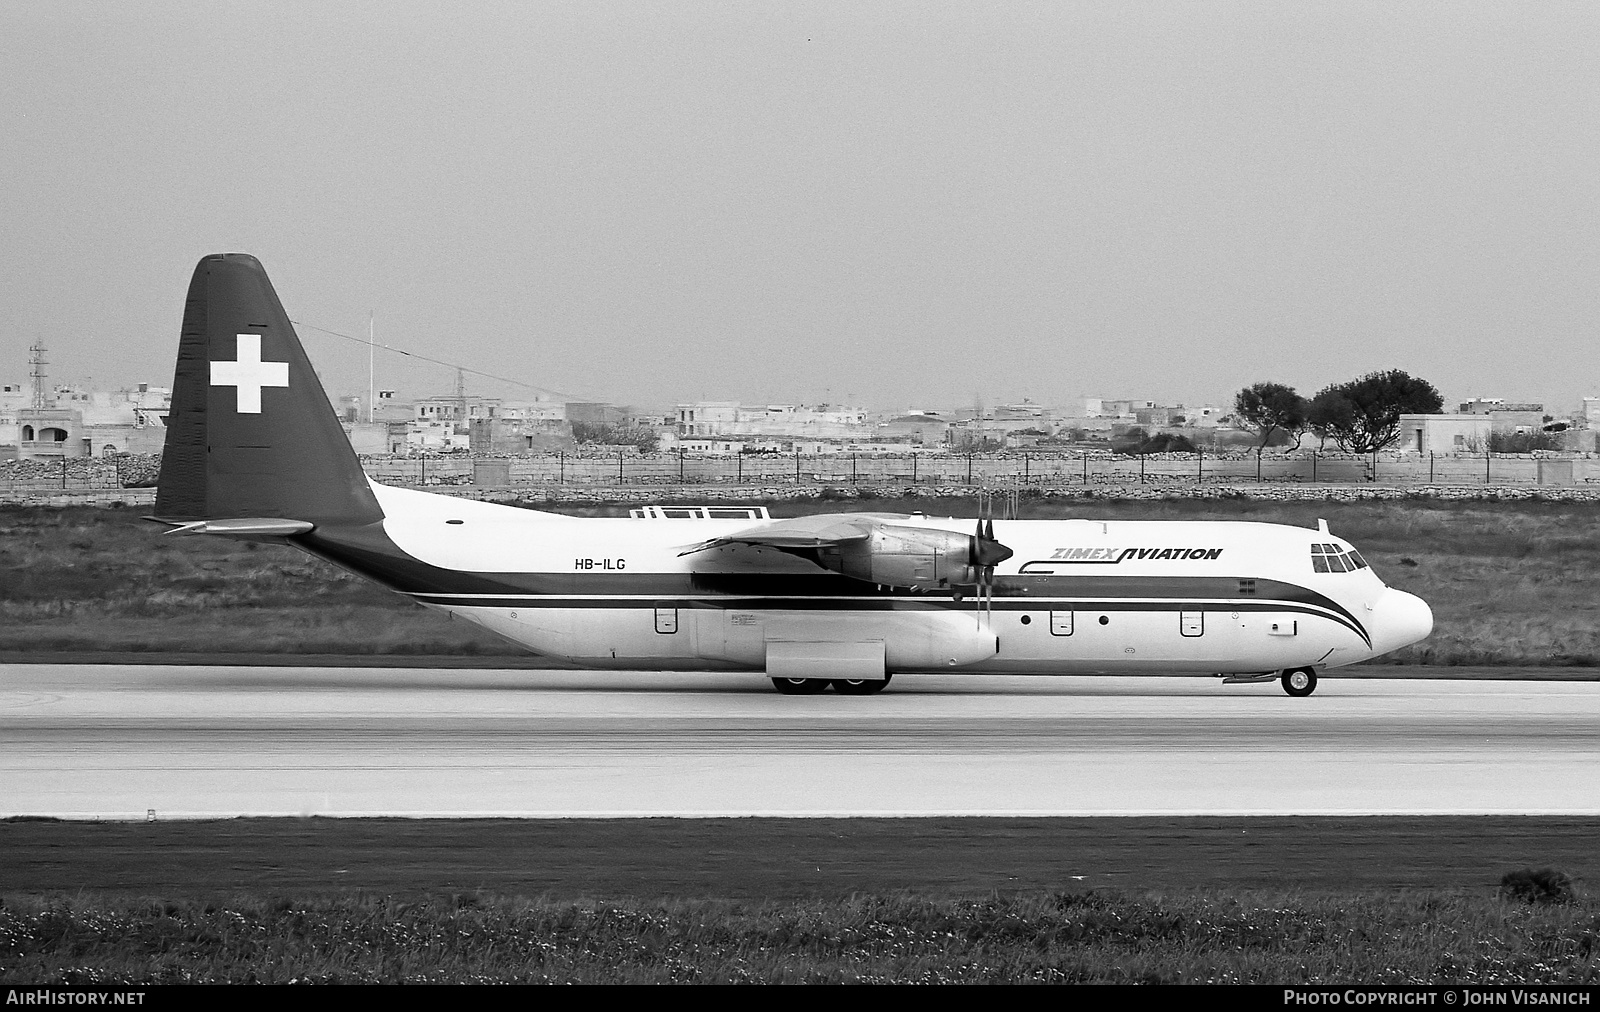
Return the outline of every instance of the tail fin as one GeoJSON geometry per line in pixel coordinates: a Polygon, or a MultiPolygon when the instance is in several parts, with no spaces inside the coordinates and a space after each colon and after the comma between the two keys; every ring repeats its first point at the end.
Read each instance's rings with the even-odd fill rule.
{"type": "Polygon", "coordinates": [[[202,258],[193,275],[184,316],[156,501],[156,517],[175,522],[247,518],[279,518],[319,525],[372,523],[383,517],[355,454],[259,261],[246,254],[219,254],[202,258]]]}

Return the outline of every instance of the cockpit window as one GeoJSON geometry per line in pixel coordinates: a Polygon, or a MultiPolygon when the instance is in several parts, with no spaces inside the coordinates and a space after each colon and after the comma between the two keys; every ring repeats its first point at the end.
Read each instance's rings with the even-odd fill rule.
{"type": "Polygon", "coordinates": [[[1336,545],[1328,543],[1311,544],[1311,559],[1314,571],[1320,573],[1336,573],[1353,572],[1368,566],[1354,549],[1346,553],[1336,545]]]}

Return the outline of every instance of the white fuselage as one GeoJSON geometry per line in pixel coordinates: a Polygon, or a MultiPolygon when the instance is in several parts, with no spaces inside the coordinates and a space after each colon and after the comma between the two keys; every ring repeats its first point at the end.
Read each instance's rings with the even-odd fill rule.
{"type": "MultiPolygon", "coordinates": [[[[992,601],[862,583],[775,548],[735,544],[684,554],[690,547],[752,525],[749,520],[598,519],[576,518],[374,485],[390,540],[417,561],[462,579],[423,590],[396,587],[426,605],[470,620],[536,652],[592,667],[765,669],[795,643],[826,657],[823,645],[880,644],[886,670],[1057,674],[1107,672],[1265,672],[1306,666],[1331,667],[1363,661],[1425,637],[1432,617],[1420,599],[1386,587],[1369,567],[1317,572],[1312,555],[1347,554],[1350,546],[1324,531],[1247,522],[996,521],[995,534],[1014,554],[996,568],[992,601]]],[[[973,521],[915,516],[895,524],[967,532],[973,521]]]]}

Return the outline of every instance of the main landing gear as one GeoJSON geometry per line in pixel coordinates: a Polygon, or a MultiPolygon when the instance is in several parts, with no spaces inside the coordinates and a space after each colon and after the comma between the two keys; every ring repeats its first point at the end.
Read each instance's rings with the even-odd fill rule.
{"type": "Polygon", "coordinates": [[[842,679],[788,678],[771,678],[773,685],[781,693],[791,695],[809,695],[821,693],[831,686],[841,695],[871,695],[883,691],[887,686],[892,676],[886,676],[882,679],[864,679],[856,680],[842,679]]]}
{"type": "Polygon", "coordinates": [[[1284,670],[1281,676],[1281,683],[1285,692],[1292,697],[1308,697],[1314,692],[1317,685],[1317,677],[1314,669],[1309,667],[1284,670]]]}

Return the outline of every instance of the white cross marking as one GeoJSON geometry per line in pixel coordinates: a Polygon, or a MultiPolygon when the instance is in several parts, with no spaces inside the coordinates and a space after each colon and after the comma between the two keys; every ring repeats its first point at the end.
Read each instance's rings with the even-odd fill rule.
{"type": "Polygon", "coordinates": [[[261,391],[263,387],[288,387],[288,364],[284,362],[261,362],[260,334],[237,334],[237,361],[212,361],[211,366],[211,386],[233,386],[237,388],[237,413],[261,413],[261,391]]]}

